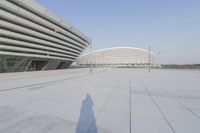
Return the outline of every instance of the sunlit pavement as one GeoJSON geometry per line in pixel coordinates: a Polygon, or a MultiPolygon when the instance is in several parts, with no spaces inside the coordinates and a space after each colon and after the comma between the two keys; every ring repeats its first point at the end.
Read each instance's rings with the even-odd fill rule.
{"type": "Polygon", "coordinates": [[[39,72],[18,73],[6,74],[0,74],[0,133],[130,133],[130,129],[132,133],[200,133],[200,71],[176,70],[152,70],[150,74],[147,69],[94,69],[92,74],[89,73],[89,69],[72,69],[70,70],[49,71],[39,72]]]}

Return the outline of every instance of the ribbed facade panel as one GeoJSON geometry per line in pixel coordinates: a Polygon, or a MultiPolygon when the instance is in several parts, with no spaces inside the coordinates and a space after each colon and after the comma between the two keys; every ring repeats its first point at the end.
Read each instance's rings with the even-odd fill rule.
{"type": "Polygon", "coordinates": [[[69,29],[73,26],[69,25],[65,25],[61,23],[61,19],[60,19],[53,15],[49,11],[38,4],[34,1],[30,0],[1,0],[0,3],[0,36],[2,39],[0,40],[1,44],[1,50],[3,45],[6,45],[3,50],[6,51],[6,50],[10,51],[13,48],[14,51],[20,51],[20,53],[26,52],[24,53],[30,52],[43,55],[46,53],[46,56],[58,57],[62,56],[64,58],[73,60],[79,56],[85,48],[89,45],[89,41],[87,37],[85,37],[82,33],[78,33],[77,30],[69,29]],[[28,49],[24,44],[26,41],[28,49]],[[12,44],[16,41],[15,46],[12,44]],[[7,42],[5,42],[5,39],[8,39],[7,42]],[[12,40],[12,43],[8,42],[12,40]],[[31,43],[31,48],[29,47],[31,43]],[[54,49],[52,52],[52,48],[54,49]],[[46,51],[51,50],[48,52],[46,51]],[[11,45],[13,46],[8,46],[11,45]]]}
{"type": "MultiPolygon", "coordinates": [[[[0,0],[0,61],[5,60],[1,58],[5,57],[9,59],[7,56],[20,56],[21,61],[21,56],[26,58],[33,57],[42,59],[47,60],[60,60],[60,63],[70,61],[74,61],[83,51],[89,44],[89,40],[84,34],[80,32],[71,25],[65,22],[61,19],[55,16],[48,10],[37,3],[33,0],[0,0]]],[[[59,64],[59,61],[56,62],[59,64]]]]}

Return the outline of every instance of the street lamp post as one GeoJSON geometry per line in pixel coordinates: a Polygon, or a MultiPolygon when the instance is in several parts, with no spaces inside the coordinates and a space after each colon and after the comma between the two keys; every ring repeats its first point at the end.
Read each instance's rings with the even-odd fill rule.
{"type": "Polygon", "coordinates": [[[149,45],[149,73],[151,70],[151,60],[150,57],[151,59],[150,55],[151,47],[149,45]]]}
{"type": "Polygon", "coordinates": [[[90,58],[90,73],[94,72],[93,71],[93,70],[92,66],[93,68],[92,63],[92,39],[90,39],[90,49],[91,53],[90,58]]]}

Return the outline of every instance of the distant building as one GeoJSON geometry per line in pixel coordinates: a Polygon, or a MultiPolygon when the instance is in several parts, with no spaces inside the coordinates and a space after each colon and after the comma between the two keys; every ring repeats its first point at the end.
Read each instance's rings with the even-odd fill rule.
{"type": "Polygon", "coordinates": [[[71,25],[65,22],[61,19],[54,16],[51,12],[40,5],[33,0],[0,0],[0,72],[15,72],[22,71],[43,70],[47,70],[60,69],[69,67],[72,63],[84,50],[89,44],[89,39],[83,34],[76,29],[71,25]]]}
{"type": "Polygon", "coordinates": [[[77,59],[77,64],[81,65],[82,66],[89,66],[92,62],[93,66],[119,66],[117,67],[124,66],[144,66],[149,64],[149,61],[151,64],[155,62],[155,58],[156,58],[155,54],[146,50],[138,48],[128,47],[114,47],[112,48],[108,48],[95,51],[91,54],[92,53],[88,53],[83,55],[77,59]],[[92,55],[92,59],[91,57],[92,55]]]}

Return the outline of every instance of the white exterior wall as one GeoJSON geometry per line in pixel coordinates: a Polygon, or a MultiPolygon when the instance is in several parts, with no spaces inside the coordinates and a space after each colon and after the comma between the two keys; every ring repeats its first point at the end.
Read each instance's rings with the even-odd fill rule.
{"type": "MultiPolygon", "coordinates": [[[[112,65],[123,64],[145,64],[149,63],[149,51],[143,50],[143,49],[127,47],[117,47],[115,48],[111,48],[99,50],[92,53],[92,60],[92,64],[103,65],[103,64],[105,65],[114,64],[112,65]]],[[[81,65],[88,64],[90,64],[91,62],[91,53],[89,53],[82,56],[77,59],[77,63],[81,65]]],[[[155,61],[155,54],[151,52],[150,55],[150,63],[154,63],[155,61]]]]}
{"type": "Polygon", "coordinates": [[[80,32],[71,25],[65,22],[61,19],[55,16],[49,11],[34,1],[32,0],[0,0],[0,55],[12,55],[32,57],[51,59],[66,60],[75,60],[83,51],[89,44],[89,40],[84,34],[80,32]]]}

